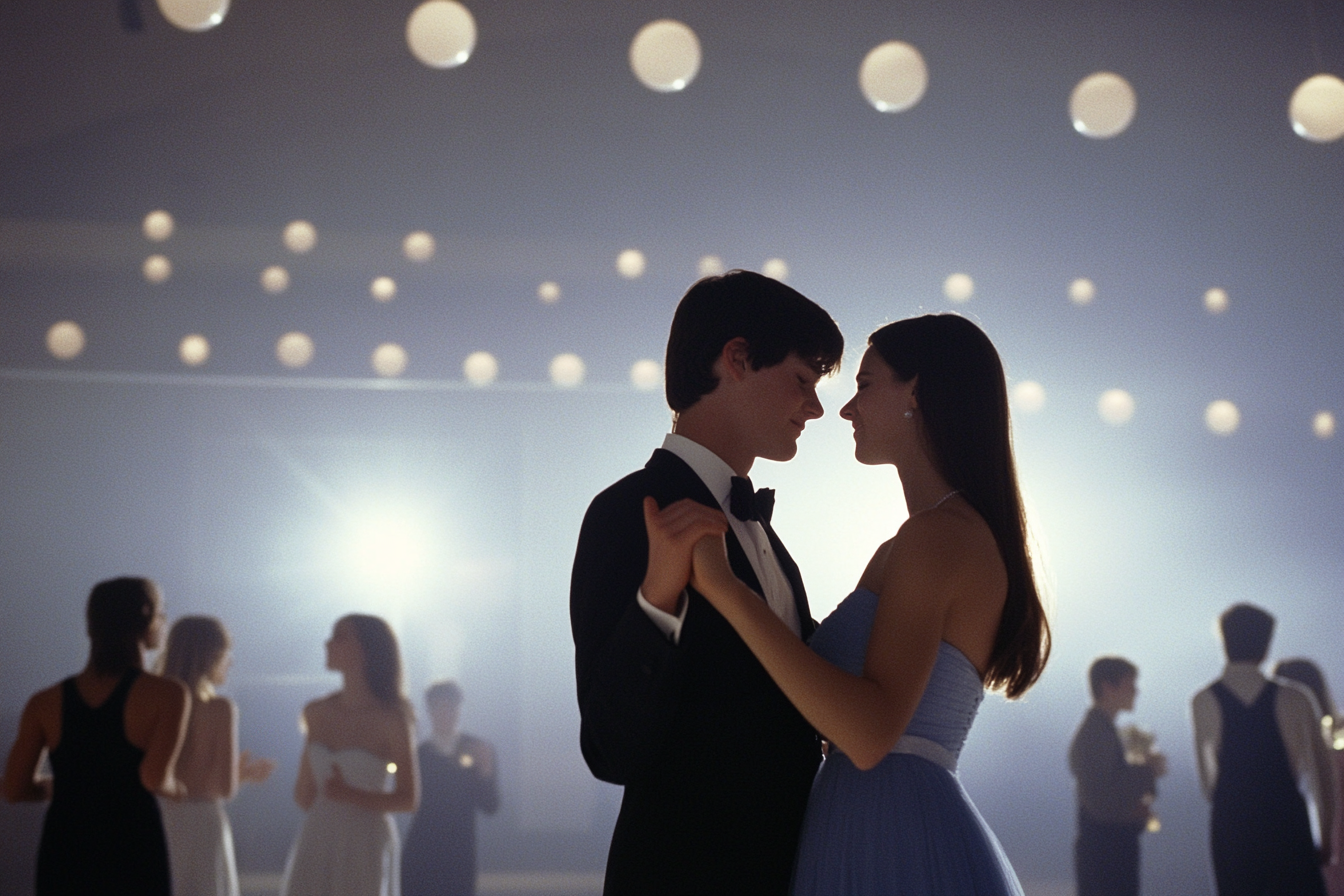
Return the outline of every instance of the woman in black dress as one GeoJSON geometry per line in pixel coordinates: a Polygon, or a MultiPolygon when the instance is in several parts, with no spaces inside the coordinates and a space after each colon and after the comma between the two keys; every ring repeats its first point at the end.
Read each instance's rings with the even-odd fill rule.
{"type": "Polygon", "coordinates": [[[24,709],[17,738],[6,765],[4,789],[8,801],[51,800],[44,822],[37,869],[37,896],[167,896],[171,891],[165,838],[155,793],[177,795],[172,769],[185,729],[189,696],[181,683],[143,671],[143,650],[157,648],[164,624],[157,587],[145,578],[120,578],[98,583],[91,592],[87,607],[87,628],[91,643],[89,662],[82,672],[34,695],[24,709]],[[49,755],[52,778],[37,776],[44,751],[49,755]]]}
{"type": "Polygon", "coordinates": [[[418,749],[421,780],[421,802],[409,831],[402,857],[402,896],[475,896],[477,865],[475,817],[478,810],[493,814],[499,806],[494,749],[490,743],[458,730],[463,692],[454,681],[441,681],[428,688],[425,699],[433,730],[430,737],[418,749]]]}

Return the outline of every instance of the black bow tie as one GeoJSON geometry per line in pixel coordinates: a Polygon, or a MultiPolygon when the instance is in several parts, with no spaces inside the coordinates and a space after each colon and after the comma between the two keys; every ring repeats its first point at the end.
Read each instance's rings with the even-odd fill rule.
{"type": "Polygon", "coordinates": [[[731,480],[730,505],[731,513],[741,521],[756,520],[768,525],[772,516],[775,499],[775,489],[766,488],[755,491],[749,478],[733,476],[731,480]]]}

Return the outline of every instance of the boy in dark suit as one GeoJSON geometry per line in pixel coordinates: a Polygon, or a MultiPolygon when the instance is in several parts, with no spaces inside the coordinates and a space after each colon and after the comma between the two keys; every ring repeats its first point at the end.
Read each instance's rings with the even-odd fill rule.
{"type": "Polygon", "coordinates": [[[814,628],[798,569],[769,525],[773,494],[753,493],[747,476],[755,459],[791,460],[805,423],[822,415],[815,384],[838,366],[844,339],[827,313],[787,285],[751,272],[735,271],[696,282],[682,299],[674,316],[666,354],[666,395],[674,414],[673,431],[645,466],[595,497],[583,521],[572,574],[570,606],[574,639],[583,754],[594,776],[626,788],[608,856],[605,893],[786,893],[806,799],[820,756],[816,734],[781,693],[724,619],[689,584],[693,537],[650,556],[642,502],[650,495],[661,508],[687,498],[729,514],[728,550],[732,568],[805,640],[814,628]]]}

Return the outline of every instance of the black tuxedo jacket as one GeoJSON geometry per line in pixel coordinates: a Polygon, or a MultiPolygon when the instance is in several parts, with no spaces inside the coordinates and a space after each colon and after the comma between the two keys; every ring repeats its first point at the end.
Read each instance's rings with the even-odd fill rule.
{"type": "MultiPolygon", "coordinates": [[[[687,496],[717,509],[718,502],[698,476],[677,456],[660,448],[644,468],[612,485],[593,500],[582,524],[572,575],[570,609],[574,640],[583,756],[596,777],[625,787],[606,869],[606,893],[787,893],[804,807],[820,757],[817,735],[784,696],[724,618],[700,595],[692,590],[678,645],[670,643],[635,600],[646,571],[648,550],[641,500],[651,494],[661,507],[687,496]]],[[[814,627],[796,565],[768,526],[771,545],[793,587],[804,638],[814,627]]],[[[731,528],[726,539],[730,563],[739,578],[759,593],[762,587],[731,528]]]]}

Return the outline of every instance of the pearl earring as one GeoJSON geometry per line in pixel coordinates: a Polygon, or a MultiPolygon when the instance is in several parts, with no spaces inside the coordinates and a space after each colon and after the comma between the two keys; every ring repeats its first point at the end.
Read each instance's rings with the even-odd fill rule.
{"type": "Polygon", "coordinates": [[[908,419],[913,418],[913,412],[910,410],[905,411],[903,416],[908,419]]]}

